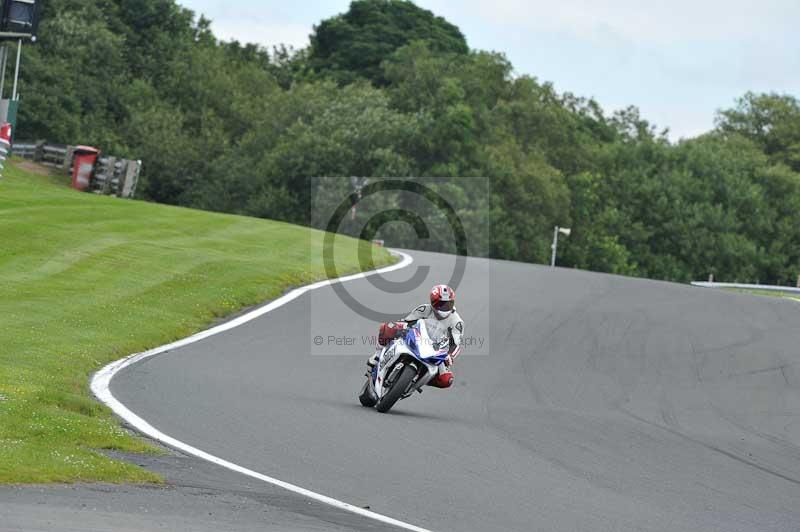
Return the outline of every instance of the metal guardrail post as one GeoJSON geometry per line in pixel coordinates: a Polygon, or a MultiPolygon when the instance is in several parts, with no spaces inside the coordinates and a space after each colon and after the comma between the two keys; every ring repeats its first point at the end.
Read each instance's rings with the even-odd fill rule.
{"type": "Polygon", "coordinates": [[[108,157],[100,157],[96,163],[95,173],[91,188],[92,192],[102,194],[105,186],[105,183],[108,178],[108,157]]]}
{"type": "Polygon", "coordinates": [[[41,140],[36,142],[35,150],[34,151],[33,158],[34,162],[41,162],[44,157],[44,149],[47,142],[43,140],[41,140]]]}
{"type": "MultiPolygon", "coordinates": [[[[140,178],[142,166],[142,161],[137,159],[136,164],[136,169],[134,178],[129,197],[134,199],[137,189],[138,189],[138,185],[140,178]]],[[[800,283],[800,277],[798,281],[800,283]]]]}
{"type": "Polygon", "coordinates": [[[109,194],[111,188],[111,184],[114,174],[116,166],[117,160],[115,157],[107,157],[107,163],[106,178],[103,184],[102,194],[106,195],[109,194]]]}
{"type": "Polygon", "coordinates": [[[141,166],[141,161],[134,161],[130,160],[126,162],[126,170],[122,179],[122,184],[118,190],[118,196],[122,198],[133,198],[138,182],[141,166]]]}
{"type": "Polygon", "coordinates": [[[109,193],[118,197],[124,183],[124,179],[127,169],[127,161],[123,159],[117,159],[114,164],[112,177],[110,183],[110,188],[109,193]]]}
{"type": "Polygon", "coordinates": [[[63,168],[66,174],[70,176],[72,175],[72,170],[75,146],[71,146],[67,145],[66,152],[64,161],[63,168]]]}

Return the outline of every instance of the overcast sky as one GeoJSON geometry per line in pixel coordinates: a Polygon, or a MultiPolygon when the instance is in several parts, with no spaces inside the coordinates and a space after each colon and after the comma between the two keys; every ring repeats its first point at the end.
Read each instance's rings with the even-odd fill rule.
{"type": "MultiPolygon", "coordinates": [[[[693,136],[712,128],[715,110],[731,106],[736,98],[749,91],[788,93],[800,98],[800,0],[652,0],[645,2],[638,0],[419,0],[415,3],[447,19],[461,28],[471,48],[504,52],[513,64],[517,74],[527,74],[554,83],[558,91],[596,98],[607,111],[636,104],[645,118],[660,128],[669,127],[671,139],[693,136]]],[[[178,0],[181,4],[213,20],[212,28],[220,38],[271,45],[284,42],[299,48],[307,45],[312,26],[324,18],[346,11],[350,0],[305,0],[297,3],[269,0],[178,0]]]]}

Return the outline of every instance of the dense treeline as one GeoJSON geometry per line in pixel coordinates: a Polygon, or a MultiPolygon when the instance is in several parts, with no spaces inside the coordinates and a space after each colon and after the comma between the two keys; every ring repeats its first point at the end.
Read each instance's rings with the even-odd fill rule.
{"type": "Polygon", "coordinates": [[[800,102],[791,95],[747,94],[732,108],[718,113],[716,129],[700,137],[672,144],[632,108],[609,116],[593,101],[555,92],[551,84],[516,74],[502,54],[470,50],[458,28],[411,3],[397,0],[357,0],[347,13],[319,23],[306,50],[267,49],[215,39],[207,22],[169,0],[46,0],[38,44],[26,48],[18,137],[87,143],[146,160],[142,194],[155,201],[306,223],[311,223],[311,176],[460,176],[466,189],[472,176],[486,176],[492,191],[463,191],[466,225],[489,219],[493,236],[477,248],[495,257],[545,263],[554,224],[573,227],[573,235],[563,243],[560,264],[588,269],[676,280],[703,278],[713,272],[717,279],[789,283],[800,273],[800,102]]]}

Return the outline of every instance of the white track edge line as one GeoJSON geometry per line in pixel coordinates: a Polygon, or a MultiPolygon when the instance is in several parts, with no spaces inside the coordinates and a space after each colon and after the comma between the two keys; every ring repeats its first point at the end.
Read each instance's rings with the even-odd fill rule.
{"type": "Polygon", "coordinates": [[[371,275],[391,272],[405,267],[414,262],[410,255],[391,249],[390,253],[402,257],[400,262],[380,269],[315,283],[295,289],[264,306],[260,307],[237,318],[186,338],[140,353],[131,355],[111,363],[95,373],[91,380],[91,390],[98,399],[112,409],[114,413],[135,428],[139,432],[168,446],[234,471],[279,487],[330,506],[377,521],[415,532],[431,532],[431,531],[327,496],[246,468],[201,450],[161,432],[129,409],[113,396],[110,390],[111,379],[122,369],[159,354],[194,343],[237,327],[266,314],[286,304],[308,292],[338,282],[344,282],[364,278],[371,275]]]}

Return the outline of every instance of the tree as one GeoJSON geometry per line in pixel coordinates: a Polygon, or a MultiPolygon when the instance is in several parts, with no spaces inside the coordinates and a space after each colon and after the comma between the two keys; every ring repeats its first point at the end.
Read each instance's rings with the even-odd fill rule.
{"type": "Polygon", "coordinates": [[[773,161],[783,163],[791,167],[795,172],[800,172],[800,101],[791,95],[767,94],[757,94],[750,92],[737,101],[736,107],[721,111],[717,117],[717,127],[722,132],[739,134],[757,143],[773,161]]]}
{"type": "Polygon", "coordinates": [[[77,138],[88,144],[102,144],[117,148],[121,143],[115,123],[126,113],[120,102],[121,88],[125,86],[124,39],[108,28],[98,7],[90,2],[81,2],[74,5],[57,1],[47,5],[47,17],[42,21],[40,38],[36,45],[25,48],[25,67],[21,71],[20,89],[21,99],[18,138],[45,138],[59,141],[77,138]]]}
{"type": "Polygon", "coordinates": [[[196,37],[207,36],[208,32],[193,25],[194,16],[193,12],[180,6],[172,0],[111,0],[116,6],[116,16],[110,19],[110,28],[118,35],[126,39],[125,60],[133,76],[157,83],[170,77],[169,66],[190,49],[196,37]]]}
{"type": "Polygon", "coordinates": [[[387,84],[380,64],[392,55],[396,50],[413,41],[425,41],[435,52],[465,54],[469,51],[466,41],[459,28],[406,0],[354,0],[346,13],[324,20],[315,27],[311,39],[309,63],[314,71],[334,79],[342,84],[350,83],[359,78],[367,79],[379,86],[387,84]]]}
{"type": "Polygon", "coordinates": [[[408,153],[411,140],[418,136],[417,118],[390,109],[388,98],[380,91],[362,82],[338,90],[331,81],[297,86],[284,93],[275,93],[261,116],[262,122],[251,129],[239,145],[219,161],[214,170],[215,179],[202,185],[204,207],[303,223],[309,223],[312,178],[338,176],[384,177],[414,175],[416,168],[408,153]],[[270,198],[276,194],[283,200],[278,204],[270,198]]]}

